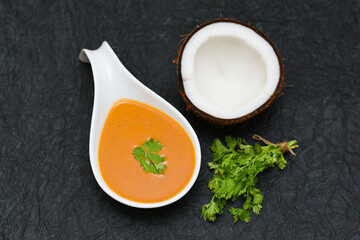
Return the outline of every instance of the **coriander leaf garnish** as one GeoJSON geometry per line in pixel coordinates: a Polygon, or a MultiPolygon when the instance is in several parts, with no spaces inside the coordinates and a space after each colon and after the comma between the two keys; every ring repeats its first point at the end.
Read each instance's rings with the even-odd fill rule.
{"type": "Polygon", "coordinates": [[[164,170],[166,169],[166,165],[162,164],[165,160],[165,158],[157,153],[163,148],[163,145],[158,141],[153,138],[151,138],[139,147],[135,147],[132,153],[134,157],[140,164],[146,172],[151,172],[155,174],[164,174],[164,170]]]}
{"type": "Polygon", "coordinates": [[[243,222],[250,222],[250,211],[259,215],[262,208],[263,196],[258,188],[255,187],[258,180],[257,175],[267,168],[277,166],[282,170],[287,163],[283,156],[286,151],[290,151],[294,155],[296,154],[291,150],[298,147],[296,140],[275,144],[269,142],[257,135],[254,135],[253,138],[265,142],[268,146],[261,146],[257,143],[253,146],[246,143],[244,139],[239,138],[235,138],[228,136],[225,138],[226,146],[223,145],[219,139],[215,139],[211,147],[213,154],[213,161],[208,163],[210,169],[214,169],[214,174],[208,185],[209,189],[214,194],[209,204],[203,205],[202,210],[201,218],[207,221],[215,221],[217,215],[222,214],[224,207],[229,199],[233,201],[237,200],[241,195],[247,199],[241,208],[231,207],[228,212],[233,215],[235,224],[239,220],[243,222]]]}

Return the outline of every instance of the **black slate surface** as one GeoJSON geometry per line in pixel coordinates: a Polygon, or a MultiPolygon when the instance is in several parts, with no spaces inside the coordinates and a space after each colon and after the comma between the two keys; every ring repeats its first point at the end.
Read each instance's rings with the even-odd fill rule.
{"type": "Polygon", "coordinates": [[[165,0],[143,1],[70,1],[18,1],[2,0],[0,7],[0,239],[245,239],[360,239],[360,129],[360,45],[360,1],[262,1],[169,1],[165,0]],[[90,66],[79,62],[77,56],[82,48],[96,49],[104,39],[108,41],[124,64],[137,78],[180,110],[193,126],[200,139],[203,158],[200,174],[194,186],[185,197],[170,206],[151,210],[136,209],[120,204],[105,194],[96,183],[90,167],[88,152],[88,140],[94,90],[90,66]],[[216,127],[197,118],[186,110],[177,88],[175,65],[172,61],[177,58],[178,41],[198,24],[220,16],[225,16],[251,23],[267,34],[277,45],[285,60],[286,83],[295,86],[284,90],[285,94],[263,113],[245,124],[231,127],[216,127]],[[263,210],[259,216],[252,215],[250,224],[234,223],[227,211],[213,223],[200,220],[201,206],[211,200],[207,184],[213,173],[207,169],[207,162],[211,161],[210,145],[214,137],[222,138],[229,134],[249,140],[254,132],[274,142],[297,139],[301,146],[295,158],[287,154],[288,164],[283,172],[273,168],[260,175],[259,186],[264,195],[263,210]]]}

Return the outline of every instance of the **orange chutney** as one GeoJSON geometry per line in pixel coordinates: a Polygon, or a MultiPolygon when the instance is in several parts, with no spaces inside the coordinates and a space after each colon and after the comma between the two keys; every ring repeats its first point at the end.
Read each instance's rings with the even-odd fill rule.
{"type": "Polygon", "coordinates": [[[102,176],[108,186],[116,193],[122,197],[132,201],[144,203],[152,203],[164,201],[171,198],[183,190],[192,177],[195,167],[195,151],[191,140],[183,128],[173,119],[159,110],[145,104],[131,100],[120,100],[114,104],[107,117],[102,132],[99,145],[99,165],[102,176]],[[166,161],[164,163],[167,167],[164,174],[154,174],[150,172],[146,173],[137,160],[133,157],[132,152],[135,146],[139,146],[146,142],[149,138],[153,138],[161,142],[164,148],[159,151],[159,154],[164,156],[166,161]]]}

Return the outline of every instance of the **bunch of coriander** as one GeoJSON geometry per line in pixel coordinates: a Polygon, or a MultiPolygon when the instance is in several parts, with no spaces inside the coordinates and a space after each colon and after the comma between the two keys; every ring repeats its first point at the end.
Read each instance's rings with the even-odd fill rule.
{"type": "Polygon", "coordinates": [[[267,168],[277,166],[282,170],[287,163],[282,154],[288,150],[293,153],[291,149],[298,148],[297,141],[295,140],[275,145],[267,141],[256,135],[256,139],[261,140],[268,144],[267,146],[261,146],[257,143],[253,146],[247,144],[244,139],[239,138],[235,138],[228,136],[225,138],[226,146],[223,145],[219,139],[215,139],[211,147],[213,154],[213,161],[208,164],[210,169],[214,169],[214,175],[209,182],[209,188],[213,194],[211,201],[202,207],[202,212],[201,217],[207,221],[214,221],[217,215],[222,214],[224,207],[229,199],[233,201],[237,200],[240,196],[244,196],[246,200],[242,208],[230,207],[229,212],[233,215],[235,224],[239,220],[245,222],[249,222],[250,218],[250,210],[259,215],[262,208],[263,196],[260,190],[254,186],[258,181],[257,175],[267,168]]]}

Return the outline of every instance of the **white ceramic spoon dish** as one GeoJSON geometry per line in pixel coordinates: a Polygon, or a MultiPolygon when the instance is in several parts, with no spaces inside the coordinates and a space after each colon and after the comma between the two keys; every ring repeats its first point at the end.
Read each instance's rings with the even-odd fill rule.
{"type": "Polygon", "coordinates": [[[164,206],[172,203],[178,200],[188,192],[197,178],[200,168],[201,158],[201,154],[199,141],[195,132],[189,123],[181,113],[170,104],[158,95],[152,91],[136,79],[123,65],[107,42],[105,40],[99,49],[93,50],[83,49],[80,53],[79,58],[81,62],[90,63],[92,68],[94,83],[94,100],[91,124],[89,146],[89,153],[92,170],[96,180],[100,186],[109,196],[122,203],[133,207],[142,208],[154,208],[164,206]],[[118,99],[130,99],[145,103],[158,109],[167,114],[180,124],[190,137],[194,147],[196,160],[194,173],[185,188],[175,196],[165,201],[154,203],[141,203],[129,200],[122,197],[117,194],[109,188],[102,177],[99,166],[98,155],[99,144],[102,130],[107,116],[113,105],[118,99]]]}

